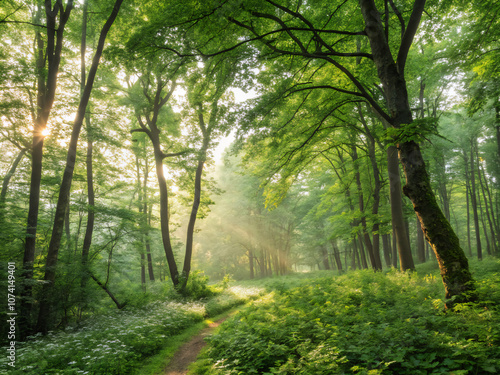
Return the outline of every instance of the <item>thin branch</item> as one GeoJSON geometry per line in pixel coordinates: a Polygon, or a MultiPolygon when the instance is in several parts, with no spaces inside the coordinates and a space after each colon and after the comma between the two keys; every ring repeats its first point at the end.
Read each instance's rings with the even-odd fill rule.
{"type": "Polygon", "coordinates": [[[347,94],[365,98],[365,97],[366,96],[361,93],[353,91],[347,90],[332,86],[328,85],[319,85],[315,86],[309,86],[304,88],[292,90],[290,90],[290,94],[286,94],[285,98],[292,94],[302,91],[308,90],[319,89],[330,89],[339,92],[347,94]]]}
{"type": "Polygon", "coordinates": [[[38,24],[30,22],[24,21],[8,21],[4,19],[9,16],[7,16],[3,19],[5,20],[0,20],[0,24],[2,23],[9,24],[7,23],[18,24],[25,24],[37,27],[45,28],[46,30],[47,26],[46,25],[38,24]]]}
{"type": "Polygon", "coordinates": [[[161,155],[162,159],[163,159],[171,157],[181,156],[189,153],[191,151],[189,150],[185,150],[180,152],[174,153],[163,153],[163,151],[161,155]]]}
{"type": "Polygon", "coordinates": [[[405,33],[406,28],[404,20],[401,13],[400,12],[394,3],[393,0],[388,0],[390,4],[400,23],[401,27],[401,38],[402,40],[405,33]]]}

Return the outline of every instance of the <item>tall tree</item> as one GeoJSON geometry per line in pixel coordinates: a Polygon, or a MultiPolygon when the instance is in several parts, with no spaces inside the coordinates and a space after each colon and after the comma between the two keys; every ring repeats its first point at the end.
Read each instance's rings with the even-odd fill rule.
{"type": "MultiPolygon", "coordinates": [[[[26,279],[31,279],[33,275],[33,265],[35,258],[36,239],[40,196],[40,189],[42,174],[42,168],[44,133],[54,102],[57,85],[58,74],[61,61],[65,28],[73,7],[73,0],[68,0],[65,5],[62,0],[57,0],[53,6],[52,2],[46,1],[42,7],[42,1],[38,1],[34,24],[42,24],[42,11],[45,10],[46,34],[46,42],[43,37],[41,27],[37,30],[35,39],[36,43],[37,91],[37,110],[34,123],[31,150],[31,159],[32,163],[31,170],[29,208],[27,222],[27,227],[23,263],[24,274],[26,279]]],[[[31,332],[30,322],[32,286],[28,281],[22,293],[22,327],[23,335],[31,332]]]]}
{"type": "Polygon", "coordinates": [[[78,140],[84,120],[87,107],[94,83],[101,56],[104,49],[105,40],[110,29],[117,16],[123,0],[116,0],[110,15],[101,30],[100,36],[93,60],[80,101],[74,123],[68,150],[66,164],[62,180],[59,191],[59,195],[55,213],[53,229],[46,260],[44,280],[48,282],[43,287],[37,326],[38,331],[46,333],[48,329],[49,319],[50,303],[48,300],[48,294],[55,280],[58,255],[63,230],[65,214],[69,203],[69,197],[76,159],[76,153],[78,140]]]}

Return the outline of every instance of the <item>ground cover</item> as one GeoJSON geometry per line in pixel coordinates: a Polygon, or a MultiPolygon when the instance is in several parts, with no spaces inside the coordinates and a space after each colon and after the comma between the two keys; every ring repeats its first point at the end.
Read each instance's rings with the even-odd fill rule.
{"type": "Polygon", "coordinates": [[[17,344],[15,368],[8,367],[5,357],[0,358],[0,373],[33,375],[38,374],[117,374],[122,375],[132,373],[143,366],[145,360],[161,351],[174,337],[204,320],[252,299],[263,293],[263,289],[251,287],[239,287],[235,286],[224,289],[212,288],[210,294],[206,288],[202,291],[208,296],[194,301],[182,298],[149,302],[143,306],[129,307],[92,318],[78,327],[69,326],[63,331],[49,333],[46,337],[38,335],[26,342],[17,344]]]}
{"type": "Polygon", "coordinates": [[[339,276],[328,276],[301,280],[291,288],[279,282],[275,291],[224,323],[219,332],[209,339],[209,347],[200,361],[194,367],[191,373],[200,374],[450,374],[497,374],[500,370],[500,260],[490,258],[480,262],[472,260],[471,265],[480,295],[480,302],[476,304],[459,304],[454,312],[444,311],[442,283],[435,265],[431,263],[419,266],[416,273],[358,271],[339,276]]]}

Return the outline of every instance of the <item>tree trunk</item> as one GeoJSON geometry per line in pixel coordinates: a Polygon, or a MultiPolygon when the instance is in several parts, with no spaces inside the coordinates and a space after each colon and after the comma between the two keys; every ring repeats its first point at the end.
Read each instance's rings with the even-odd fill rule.
{"type": "MultiPolygon", "coordinates": [[[[83,269],[81,285],[84,289],[87,282],[88,276],[88,260],[90,252],[90,248],[92,240],[95,218],[95,195],[93,181],[93,167],[92,163],[93,153],[93,144],[91,136],[88,133],[87,144],[86,168],[87,178],[87,198],[88,202],[87,219],[86,227],[82,249],[82,259],[81,261],[83,269]]],[[[90,118],[87,121],[87,134],[90,130],[90,118]]]]}
{"type": "MultiPolygon", "coordinates": [[[[85,113],[85,122],[87,134],[86,175],[87,173],[87,198],[88,204],[86,228],[84,238],[82,249],[82,257],[81,261],[83,270],[81,284],[84,294],[85,292],[85,287],[89,277],[88,270],[88,261],[94,228],[95,216],[95,195],[93,177],[93,138],[92,134],[90,113],[85,113]]],[[[85,88],[86,76],[86,43],[88,16],[88,0],[84,0],[83,9],[82,35],[81,40],[81,92],[83,92],[85,88]]]]}
{"type": "MultiPolygon", "coordinates": [[[[51,3],[45,3],[45,8],[47,29],[47,41],[46,48],[41,34],[38,30],[36,34],[37,57],[36,61],[37,79],[37,116],[34,122],[33,138],[31,154],[32,158],[32,164],[30,186],[30,193],[24,254],[23,261],[23,274],[26,280],[33,279],[33,266],[35,258],[37,228],[42,170],[43,147],[44,139],[43,131],[46,127],[54,101],[63,42],[64,29],[73,6],[72,0],[69,0],[65,10],[57,4],[51,9],[51,3]],[[60,18],[56,33],[56,18],[59,13],[60,18]],[[48,65],[45,72],[46,61],[48,65]]],[[[21,337],[24,338],[31,333],[32,288],[32,284],[29,280],[21,293],[21,337]]],[[[42,16],[41,14],[43,5],[40,0],[34,22],[41,23],[42,16]]]]}
{"type": "Polygon", "coordinates": [[[159,148],[159,137],[153,143],[155,151],[155,164],[160,193],[160,223],[163,244],[171,279],[175,287],[179,284],[179,275],[170,239],[169,224],[168,190],[163,168],[163,157],[159,148]]]}
{"type": "Polygon", "coordinates": [[[382,188],[380,177],[380,173],[377,162],[375,149],[376,143],[375,139],[368,126],[360,106],[358,108],[358,112],[367,137],[368,151],[368,155],[370,159],[374,181],[372,215],[375,221],[372,228],[373,244],[373,253],[375,264],[375,269],[382,270],[382,264],[380,256],[380,236],[379,234],[380,224],[378,220],[378,215],[380,203],[380,192],[382,188]]]}
{"type": "Polygon", "coordinates": [[[387,267],[391,267],[391,254],[392,250],[390,245],[390,241],[389,234],[383,234],[382,237],[383,251],[385,263],[387,267]]]}
{"type": "Polygon", "coordinates": [[[477,256],[480,261],[482,258],[482,245],[480,235],[479,220],[477,202],[477,196],[475,182],[475,169],[473,147],[473,139],[469,142],[471,143],[470,152],[470,173],[471,195],[471,203],[473,214],[474,225],[475,229],[476,243],[477,256]]]}
{"type": "MultiPolygon", "coordinates": [[[[495,107],[495,128],[496,132],[497,148],[497,161],[500,166],[500,98],[496,98],[498,99],[495,102],[494,109],[495,107]]],[[[500,180],[500,174],[496,177],[500,180]]]]}
{"type": "Polygon", "coordinates": [[[48,329],[50,305],[49,306],[48,295],[49,291],[53,285],[55,279],[59,248],[63,230],[64,220],[64,215],[69,202],[69,197],[75,164],[76,158],[77,143],[84,118],[100,60],[104,47],[104,43],[108,32],[117,16],[120,7],[123,0],[116,0],[112,13],[102,28],[97,48],[83,93],[80,102],[74,123],[68,150],[66,164],[60,188],[58,200],[55,213],[53,230],[46,260],[45,274],[44,279],[46,282],[43,287],[37,326],[37,330],[41,332],[46,333],[48,329]]]}
{"type": "Polygon", "coordinates": [[[325,244],[322,245],[320,245],[320,254],[322,262],[322,264],[325,270],[331,270],[328,257],[328,252],[325,244]]]}
{"type": "Polygon", "coordinates": [[[440,268],[445,288],[446,307],[452,307],[454,302],[463,302],[475,299],[473,280],[469,271],[467,258],[460,246],[458,238],[437,204],[431,188],[429,177],[425,169],[425,165],[418,145],[414,142],[407,142],[399,145],[400,151],[400,157],[404,167],[407,181],[404,192],[411,199],[418,217],[422,225],[422,229],[427,240],[433,249],[440,268]],[[456,296],[456,301],[450,299],[456,296]]]}
{"type": "MultiPolygon", "coordinates": [[[[454,302],[468,301],[476,298],[472,277],[469,271],[467,259],[459,244],[458,238],[437,204],[421,152],[418,144],[413,141],[404,141],[397,144],[399,158],[405,172],[406,182],[404,192],[410,199],[421,223],[424,234],[434,251],[439,264],[445,289],[446,307],[452,307],[454,302]],[[456,297],[457,301],[452,301],[451,297],[456,297]]],[[[415,0],[412,12],[406,29],[402,36],[397,58],[395,62],[388,42],[385,37],[384,29],[374,0],[359,0],[361,10],[365,23],[365,31],[370,43],[374,63],[383,87],[389,116],[384,116],[396,130],[414,122],[409,104],[404,72],[407,56],[416,33],[425,7],[425,0],[415,0]]]]}
{"type": "Polygon", "coordinates": [[[191,268],[191,264],[193,244],[193,237],[195,224],[201,198],[201,182],[204,165],[206,158],[206,151],[208,147],[209,135],[204,130],[204,142],[199,156],[198,163],[195,175],[194,198],[187,230],[187,236],[185,256],[183,270],[184,287],[187,282],[191,268]]]}
{"type": "Polygon", "coordinates": [[[399,171],[399,163],[395,147],[391,146],[387,149],[388,172],[389,178],[391,210],[391,217],[393,229],[399,257],[401,271],[412,270],[415,268],[407,233],[404,219],[402,199],[401,188],[401,183],[399,171]]]}
{"type": "Polygon", "coordinates": [[[361,221],[363,234],[362,235],[370,260],[372,268],[375,270],[381,270],[380,259],[376,260],[370,236],[368,232],[364,204],[364,197],[361,182],[359,168],[357,164],[358,158],[357,150],[355,145],[351,147],[353,163],[354,163],[355,176],[358,194],[358,201],[359,209],[361,213],[361,221]]]}
{"type": "Polygon", "coordinates": [[[468,255],[472,257],[471,234],[471,230],[470,229],[471,225],[470,214],[470,180],[468,171],[468,167],[469,163],[467,153],[465,150],[462,150],[462,154],[464,162],[465,174],[465,185],[467,217],[467,235],[468,255]]]}
{"type": "Polygon", "coordinates": [[[145,265],[146,261],[145,255],[142,251],[141,254],[141,259],[140,263],[141,267],[140,266],[141,272],[141,285],[144,291],[147,289],[145,289],[146,279],[145,265]]]}
{"type": "Polygon", "coordinates": [[[150,234],[149,236],[151,221],[152,207],[149,206],[148,191],[147,187],[149,171],[148,159],[146,155],[145,159],[144,176],[143,187],[142,185],[143,193],[143,211],[145,216],[144,219],[144,239],[147,258],[148,269],[148,273],[150,281],[155,281],[153,266],[151,251],[150,238],[150,234]]]}
{"type": "Polygon", "coordinates": [[[426,260],[425,247],[425,243],[424,236],[420,222],[417,217],[416,225],[417,233],[417,252],[418,258],[420,263],[424,263],[426,260]]]}
{"type": "Polygon", "coordinates": [[[343,271],[341,258],[340,256],[340,252],[337,245],[335,240],[331,240],[331,245],[332,245],[335,262],[337,266],[338,271],[342,272],[343,271]]]}
{"type": "Polygon", "coordinates": [[[486,176],[486,174],[483,168],[481,168],[481,172],[483,177],[485,187],[488,198],[489,205],[491,209],[491,217],[493,228],[492,234],[493,233],[497,233],[495,234],[497,235],[493,234],[493,238],[496,238],[497,243],[498,241],[498,246],[494,246],[496,247],[495,248],[498,253],[498,247],[499,245],[500,247],[500,225],[498,216],[498,212],[496,218],[495,215],[495,205],[493,204],[492,195],[489,186],[488,180],[486,176]]]}
{"type": "Polygon", "coordinates": [[[249,265],[249,275],[250,279],[254,279],[255,278],[254,269],[254,259],[253,250],[249,249],[248,251],[249,265]]]}
{"type": "Polygon", "coordinates": [[[398,266],[398,250],[397,241],[396,237],[397,237],[393,226],[392,235],[392,267],[397,268],[398,266]]]}
{"type": "MultiPolygon", "coordinates": [[[[488,204],[492,201],[489,202],[486,194],[487,188],[487,182],[485,174],[480,162],[478,151],[476,146],[476,158],[478,161],[478,178],[480,185],[484,203],[486,217],[490,231],[493,246],[493,250],[495,253],[499,251],[496,243],[496,235],[495,230],[494,219],[493,206],[488,204]]],[[[484,226],[485,231],[487,231],[486,226],[484,226]]],[[[490,254],[490,252],[487,253],[490,254]]]]}
{"type": "Polygon", "coordinates": [[[357,239],[359,242],[359,253],[361,260],[361,264],[363,269],[367,269],[368,267],[367,259],[365,253],[363,243],[363,237],[360,233],[357,237],[357,239]]]}
{"type": "Polygon", "coordinates": [[[490,242],[488,234],[488,232],[484,217],[484,213],[480,197],[480,193],[479,195],[479,199],[478,204],[479,202],[479,208],[481,225],[483,230],[486,243],[486,250],[488,255],[491,255],[491,249],[490,242]]]}
{"type": "Polygon", "coordinates": [[[104,290],[113,301],[117,307],[118,309],[122,309],[126,304],[127,303],[121,304],[105,284],[103,284],[91,273],[90,272],[90,277],[104,290]]]}

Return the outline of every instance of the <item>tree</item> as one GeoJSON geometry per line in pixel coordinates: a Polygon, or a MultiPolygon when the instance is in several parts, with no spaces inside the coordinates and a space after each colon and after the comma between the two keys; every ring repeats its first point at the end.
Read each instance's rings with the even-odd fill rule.
{"type": "Polygon", "coordinates": [[[55,279],[58,255],[63,229],[65,214],[68,207],[69,198],[76,158],[77,143],[85,116],[87,105],[89,101],[107,34],[116,18],[123,0],[116,0],[111,13],[101,31],[98,44],[80,101],[76,117],[74,123],[68,150],[66,165],[59,191],[59,196],[54,219],[54,224],[46,260],[44,281],[48,282],[44,286],[42,293],[42,298],[38,317],[37,330],[46,333],[48,329],[50,305],[47,299],[47,295],[55,279]]]}
{"type": "MultiPolygon", "coordinates": [[[[37,92],[37,107],[33,130],[33,139],[31,149],[31,158],[32,162],[31,171],[29,208],[27,222],[27,230],[23,262],[24,275],[28,279],[33,278],[33,265],[35,258],[35,251],[40,195],[40,187],[42,175],[42,167],[44,132],[53,106],[57,84],[57,80],[61,57],[65,27],[73,7],[73,1],[69,0],[64,8],[63,1],[58,1],[53,5],[46,1],[43,8],[40,0],[37,6],[37,10],[34,18],[35,24],[40,24],[42,20],[42,9],[45,9],[46,25],[46,46],[40,29],[36,34],[36,40],[37,92]]],[[[23,292],[22,307],[22,322],[24,334],[29,333],[30,329],[27,325],[29,321],[29,315],[32,307],[30,302],[32,285],[27,283],[23,292]]]]}
{"type": "MultiPolygon", "coordinates": [[[[452,298],[463,302],[474,298],[473,280],[468,268],[468,263],[456,235],[437,204],[419,146],[414,136],[422,131],[420,122],[413,120],[404,73],[409,51],[415,37],[425,6],[425,0],[417,0],[412,3],[409,19],[404,19],[395,4],[390,5],[398,16],[395,23],[401,32],[399,41],[395,43],[393,35],[389,37],[389,13],[384,24],[374,0],[359,0],[360,12],[353,17],[356,23],[340,28],[338,20],[347,9],[346,1],[328,11],[312,13],[299,3],[283,5],[270,0],[259,6],[253,3],[242,5],[243,16],[233,12],[227,17],[228,21],[244,30],[251,36],[247,40],[258,40],[265,45],[266,53],[272,56],[302,57],[308,61],[326,62],[335,68],[348,82],[343,85],[338,81],[329,86],[333,90],[363,99],[393,128],[401,134],[394,140],[405,175],[407,185],[402,189],[412,202],[426,237],[435,252],[442,274],[448,306],[453,306],[452,298]],[[340,60],[348,57],[362,59],[366,62],[367,69],[375,69],[382,88],[384,104],[380,103],[366,88],[365,84],[357,78],[355,68],[340,60]],[[355,39],[361,36],[369,43],[369,52],[358,50],[351,53],[355,39]],[[338,29],[325,27],[334,24],[338,29]],[[315,19],[319,14],[326,19],[315,19]],[[397,58],[393,59],[393,49],[397,58]]],[[[303,89],[312,89],[314,85],[308,84],[303,89]]]]}

